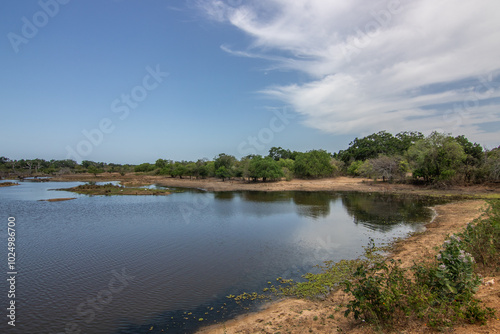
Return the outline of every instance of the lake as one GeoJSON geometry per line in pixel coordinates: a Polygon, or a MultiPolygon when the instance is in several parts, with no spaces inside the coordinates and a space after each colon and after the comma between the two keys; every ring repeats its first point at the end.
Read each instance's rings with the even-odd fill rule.
{"type": "MultiPolygon", "coordinates": [[[[9,329],[9,333],[143,333],[189,333],[201,326],[232,317],[243,310],[225,297],[230,294],[259,291],[278,277],[297,279],[322,261],[357,258],[371,239],[382,243],[418,230],[431,219],[432,211],[426,207],[436,202],[417,198],[374,194],[321,192],[223,192],[217,193],[189,190],[175,192],[168,196],[88,196],[50,189],[74,187],[82,182],[22,182],[19,186],[0,188],[0,218],[2,269],[7,274],[7,226],[9,217],[16,217],[16,327],[9,329]],[[40,199],[76,197],[74,201],[44,202],[40,199]]],[[[8,283],[3,280],[2,307],[6,315],[8,283]]],[[[8,328],[4,314],[0,328],[8,328]]]]}

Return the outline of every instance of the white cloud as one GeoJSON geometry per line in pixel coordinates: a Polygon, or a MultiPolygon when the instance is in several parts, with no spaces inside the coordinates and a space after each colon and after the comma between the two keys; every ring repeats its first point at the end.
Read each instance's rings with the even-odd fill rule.
{"type": "Polygon", "coordinates": [[[266,58],[279,68],[301,71],[310,76],[310,82],[267,87],[262,92],[292,106],[296,112],[304,115],[308,126],[332,133],[364,135],[384,129],[395,132],[412,129],[427,132],[435,130],[469,135],[471,139],[487,145],[499,145],[500,133],[483,126],[500,120],[499,104],[486,105],[485,100],[500,97],[500,21],[498,17],[500,2],[493,0],[461,1],[445,0],[329,0],[282,0],[226,2],[218,1],[204,2],[204,10],[214,19],[232,24],[254,39],[245,51],[224,50],[240,56],[266,58]]]}

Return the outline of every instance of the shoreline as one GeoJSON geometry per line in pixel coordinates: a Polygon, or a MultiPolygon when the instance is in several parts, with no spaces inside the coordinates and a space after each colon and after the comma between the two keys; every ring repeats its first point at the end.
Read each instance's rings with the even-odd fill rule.
{"type": "MultiPolygon", "coordinates": [[[[297,334],[306,332],[323,333],[332,333],[339,329],[344,332],[358,334],[376,332],[370,327],[363,324],[354,325],[354,320],[343,317],[344,308],[338,306],[346,303],[350,299],[343,291],[337,290],[322,301],[288,298],[266,304],[258,311],[245,314],[218,324],[209,325],[198,330],[196,334],[265,333],[273,333],[277,332],[297,334]]],[[[431,207],[437,213],[425,226],[425,231],[413,234],[394,242],[392,249],[388,257],[397,260],[401,260],[402,267],[409,267],[416,261],[433,258],[437,252],[435,248],[441,246],[448,235],[459,231],[474,219],[480,216],[486,203],[484,200],[462,200],[431,207]]],[[[488,306],[499,311],[500,303],[500,283],[490,286],[480,285],[476,296],[488,306]]],[[[475,325],[464,325],[455,327],[450,332],[463,334],[467,333],[488,332],[500,332],[500,321],[491,318],[485,326],[475,325]]],[[[422,328],[422,323],[416,323],[406,329],[405,333],[411,333],[434,332],[430,329],[422,328]]],[[[500,280],[499,276],[485,278],[485,282],[490,279],[500,280]]]]}
{"type": "Polygon", "coordinates": [[[236,191],[263,191],[267,192],[282,191],[343,191],[374,192],[400,194],[409,194],[425,196],[439,196],[469,198],[500,198],[500,184],[486,184],[448,187],[443,189],[437,189],[430,186],[424,186],[409,184],[400,184],[377,181],[362,178],[344,177],[317,179],[294,179],[290,181],[260,182],[253,182],[238,180],[229,180],[223,181],[214,178],[204,179],[183,179],[152,175],[137,175],[130,173],[123,176],[117,173],[107,173],[96,176],[89,174],[75,174],[52,177],[51,181],[80,181],[84,182],[93,181],[97,182],[120,181],[126,186],[137,186],[153,184],[157,184],[168,187],[199,189],[213,192],[236,191]]]}

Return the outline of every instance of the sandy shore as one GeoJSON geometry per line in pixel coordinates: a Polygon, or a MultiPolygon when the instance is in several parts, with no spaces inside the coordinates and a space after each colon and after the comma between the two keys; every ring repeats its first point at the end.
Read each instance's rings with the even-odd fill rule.
{"type": "MultiPolygon", "coordinates": [[[[343,315],[344,308],[338,306],[347,302],[349,298],[341,291],[337,291],[324,301],[314,301],[295,299],[287,299],[270,304],[258,312],[247,314],[221,324],[213,325],[202,329],[197,333],[204,334],[262,333],[289,333],[293,334],[310,333],[335,333],[341,330],[345,333],[373,333],[370,327],[361,325],[353,326],[353,319],[346,319],[343,315]]],[[[394,252],[391,256],[397,259],[401,259],[404,266],[410,266],[416,261],[435,256],[436,252],[435,248],[443,243],[447,235],[459,231],[469,222],[480,215],[481,209],[486,203],[481,200],[469,200],[436,206],[437,217],[427,225],[426,231],[412,236],[397,243],[394,252]]],[[[500,310],[500,283],[489,286],[481,286],[477,295],[487,306],[500,310]]],[[[500,333],[500,321],[496,319],[491,319],[486,326],[470,325],[456,328],[451,332],[460,334],[471,333],[500,333]]],[[[407,327],[403,333],[421,333],[434,332],[422,326],[422,323],[416,323],[407,327]]],[[[500,277],[494,277],[496,283],[500,277]]],[[[492,278],[485,278],[486,282],[492,278]]]]}

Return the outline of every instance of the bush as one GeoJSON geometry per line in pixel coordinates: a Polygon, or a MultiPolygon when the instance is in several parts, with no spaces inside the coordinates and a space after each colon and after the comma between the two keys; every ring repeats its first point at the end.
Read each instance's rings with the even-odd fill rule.
{"type": "Polygon", "coordinates": [[[390,327],[393,323],[394,319],[398,319],[401,314],[408,315],[408,304],[405,297],[409,288],[411,288],[411,281],[405,277],[405,270],[400,267],[393,259],[388,262],[380,262],[370,266],[361,265],[357,269],[353,276],[355,278],[351,281],[346,281],[344,291],[351,294],[355,298],[347,304],[347,308],[344,314],[346,317],[352,312],[356,320],[362,318],[366,321],[390,327]]]}
{"type": "Polygon", "coordinates": [[[360,168],[363,164],[364,162],[360,160],[356,161],[353,161],[350,165],[347,170],[347,173],[352,176],[360,176],[360,168]]]}
{"type": "Polygon", "coordinates": [[[459,235],[464,241],[466,251],[470,253],[479,265],[480,272],[485,275],[498,272],[500,269],[500,200],[493,200],[489,202],[489,207],[483,216],[468,224],[467,228],[459,235]]]}
{"type": "Polygon", "coordinates": [[[429,287],[433,291],[437,293],[439,297],[445,300],[460,300],[467,301],[471,299],[480,283],[480,279],[474,272],[474,259],[472,255],[464,251],[464,244],[459,236],[453,235],[445,241],[442,251],[438,252],[436,265],[426,270],[421,266],[416,266],[417,277],[420,283],[429,287]]]}
{"type": "Polygon", "coordinates": [[[463,321],[483,324],[495,314],[494,310],[484,306],[473,295],[482,281],[476,271],[475,258],[485,269],[498,270],[500,263],[500,200],[490,202],[490,206],[484,216],[470,224],[462,233],[450,236],[444,243],[435,260],[431,262],[416,264],[408,270],[401,268],[398,263],[392,260],[375,262],[370,264],[365,263],[358,267],[352,279],[344,281],[344,291],[351,294],[354,299],[347,304],[345,315],[353,314],[355,319],[361,319],[384,328],[390,328],[398,321],[414,318],[423,320],[428,326],[438,329],[442,329],[463,321]]]}

